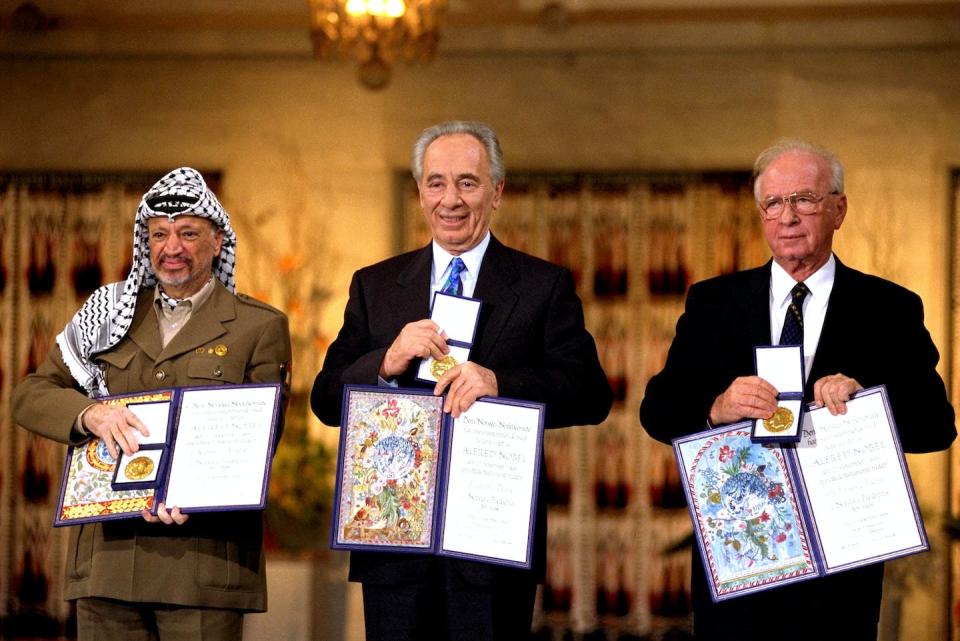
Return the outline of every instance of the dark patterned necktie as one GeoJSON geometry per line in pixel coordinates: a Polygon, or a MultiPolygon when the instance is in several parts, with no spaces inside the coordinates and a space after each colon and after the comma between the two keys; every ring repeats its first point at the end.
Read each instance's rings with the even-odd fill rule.
{"type": "Polygon", "coordinates": [[[786,313],[779,343],[781,345],[802,345],[803,341],[803,317],[802,310],[803,300],[810,291],[802,281],[795,285],[791,291],[791,301],[786,313]]]}
{"type": "Polygon", "coordinates": [[[441,291],[442,293],[447,294],[462,295],[463,285],[460,275],[465,269],[465,265],[460,257],[454,257],[450,264],[450,273],[441,291]]]}

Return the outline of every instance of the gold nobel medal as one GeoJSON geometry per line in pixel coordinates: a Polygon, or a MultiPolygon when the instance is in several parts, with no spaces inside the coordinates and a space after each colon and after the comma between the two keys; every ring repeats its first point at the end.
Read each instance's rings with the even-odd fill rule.
{"type": "Polygon", "coordinates": [[[124,468],[124,472],[127,478],[131,480],[142,480],[150,475],[154,468],[154,461],[150,458],[145,456],[141,456],[131,460],[124,468]]]}
{"type": "Polygon", "coordinates": [[[794,414],[789,408],[779,406],[771,418],[764,419],[763,424],[765,429],[770,432],[777,433],[782,432],[790,428],[793,424],[794,414]]]}
{"type": "Polygon", "coordinates": [[[223,344],[219,344],[214,348],[214,352],[217,356],[222,357],[226,355],[228,351],[227,346],[223,344]]]}
{"type": "Polygon", "coordinates": [[[448,354],[444,358],[434,361],[431,365],[430,370],[434,377],[438,379],[442,377],[448,370],[456,366],[458,362],[452,355],[448,354]]]}

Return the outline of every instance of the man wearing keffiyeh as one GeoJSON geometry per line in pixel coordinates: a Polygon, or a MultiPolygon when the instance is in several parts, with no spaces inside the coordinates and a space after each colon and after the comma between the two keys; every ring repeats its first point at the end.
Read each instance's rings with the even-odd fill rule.
{"type": "MultiPolygon", "coordinates": [[[[285,407],[290,358],[290,339],[286,316],[274,308],[235,292],[234,275],[237,239],[225,210],[197,171],[184,166],[165,175],[143,197],[136,213],[132,267],[126,281],[107,284],[94,292],[60,334],[44,363],[16,387],[13,400],[14,421],[30,430],[63,443],[76,444],[100,437],[114,459],[122,449],[128,456],[139,449],[136,432],[147,433],[147,428],[131,411],[96,401],[104,396],[166,388],[283,381],[285,407]]],[[[248,511],[187,515],[161,503],[155,516],[72,526],[66,569],[65,598],[77,601],[79,640],[134,638],[168,640],[241,638],[243,612],[267,609],[261,513],[248,511]]]]}

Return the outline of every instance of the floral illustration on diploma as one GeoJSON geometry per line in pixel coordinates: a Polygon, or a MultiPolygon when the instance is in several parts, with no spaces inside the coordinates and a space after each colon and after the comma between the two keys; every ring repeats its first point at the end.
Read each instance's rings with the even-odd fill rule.
{"type": "MultiPolygon", "coordinates": [[[[113,474],[116,463],[101,439],[94,439],[68,449],[68,462],[62,483],[60,505],[55,522],[62,525],[110,518],[129,517],[138,517],[143,509],[150,509],[153,503],[154,489],[112,490],[113,474]]],[[[165,391],[103,399],[105,403],[112,405],[124,405],[153,402],[171,402],[173,392],[165,391]]]]}
{"type": "Polygon", "coordinates": [[[797,501],[786,473],[786,463],[779,449],[751,442],[748,431],[725,432],[687,445],[698,448],[688,472],[692,504],[695,512],[707,562],[719,596],[759,587],[772,582],[815,573],[814,563],[799,516],[797,501]]]}
{"type": "Polygon", "coordinates": [[[342,543],[429,548],[431,544],[442,406],[436,400],[440,397],[353,391],[350,398],[344,435],[346,439],[339,500],[338,539],[342,543]]]}

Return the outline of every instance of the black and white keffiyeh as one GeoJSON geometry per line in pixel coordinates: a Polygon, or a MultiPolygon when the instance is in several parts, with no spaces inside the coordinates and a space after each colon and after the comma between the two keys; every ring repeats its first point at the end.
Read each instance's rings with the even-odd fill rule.
{"type": "Polygon", "coordinates": [[[134,227],[132,266],[126,281],[111,283],[95,290],[56,339],[65,363],[74,379],[85,389],[90,397],[101,397],[109,394],[103,374],[92,360],[92,356],[112,348],[126,335],[131,326],[138,294],[142,289],[155,286],[158,280],[151,266],[147,219],[166,216],[172,220],[178,215],[189,215],[209,219],[225,232],[219,256],[214,260],[213,275],[231,292],[235,291],[234,274],[236,259],[236,236],[230,224],[229,216],[198,171],[188,167],[181,167],[165,175],[145,193],[138,207],[134,227]]]}

